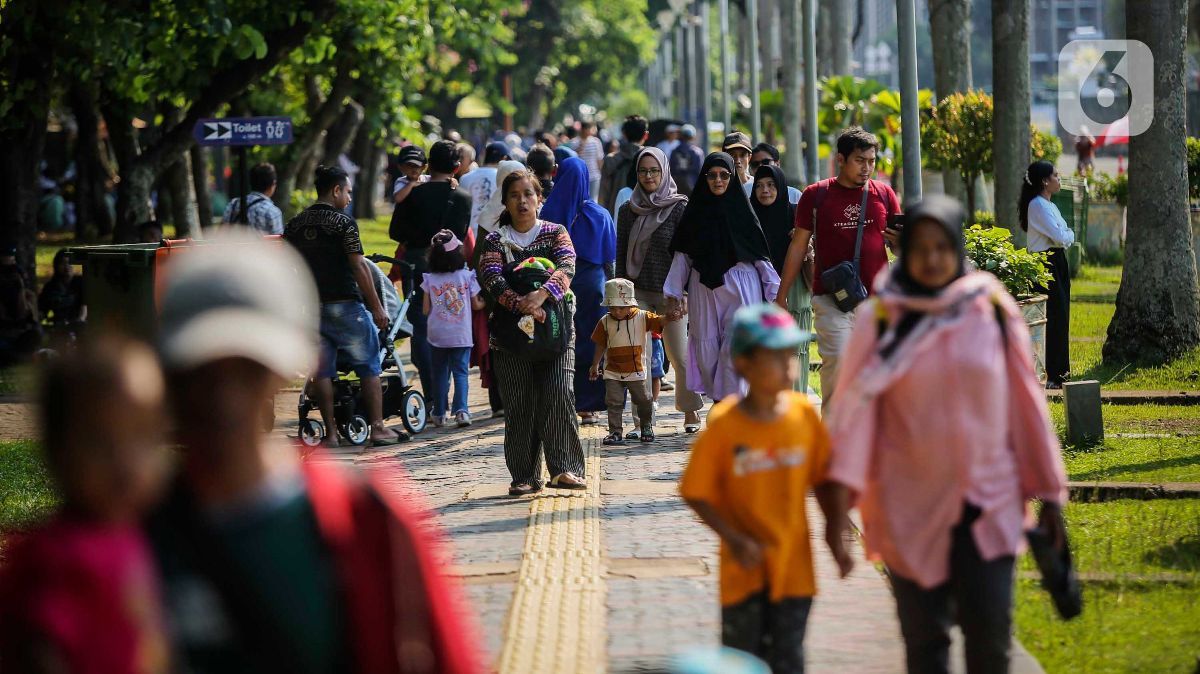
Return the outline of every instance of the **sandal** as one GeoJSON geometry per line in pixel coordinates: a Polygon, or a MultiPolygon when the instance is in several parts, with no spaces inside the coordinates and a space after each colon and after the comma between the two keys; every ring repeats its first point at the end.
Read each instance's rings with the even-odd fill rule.
{"type": "Polygon", "coordinates": [[[650,443],[655,441],[656,437],[654,431],[651,429],[647,429],[642,431],[640,439],[642,443],[650,443]]]}
{"type": "Polygon", "coordinates": [[[386,429],[391,431],[396,434],[389,438],[371,439],[371,447],[374,448],[385,447],[407,442],[411,440],[410,436],[406,433],[396,431],[393,429],[386,429]]]}
{"type": "Polygon", "coordinates": [[[694,412],[690,412],[686,416],[694,416],[697,421],[691,422],[687,421],[685,416],[685,425],[684,427],[685,433],[694,434],[700,430],[700,422],[698,413],[694,412]]]}
{"type": "Polygon", "coordinates": [[[580,425],[583,426],[595,425],[598,423],[597,419],[595,415],[591,413],[586,413],[581,415],[580,416],[580,425]]]}
{"type": "Polygon", "coordinates": [[[569,472],[564,472],[554,477],[548,484],[551,488],[571,490],[587,490],[587,485],[583,480],[569,472]]]}
{"type": "Polygon", "coordinates": [[[602,444],[608,446],[619,446],[625,444],[624,440],[619,433],[611,433],[603,439],[602,444]]]}
{"type": "Polygon", "coordinates": [[[641,434],[638,430],[634,430],[625,435],[625,440],[631,440],[636,441],[641,438],[641,434]]]}
{"type": "Polygon", "coordinates": [[[531,495],[538,492],[541,488],[540,486],[530,482],[522,482],[510,485],[508,492],[509,496],[522,496],[531,495]]]}

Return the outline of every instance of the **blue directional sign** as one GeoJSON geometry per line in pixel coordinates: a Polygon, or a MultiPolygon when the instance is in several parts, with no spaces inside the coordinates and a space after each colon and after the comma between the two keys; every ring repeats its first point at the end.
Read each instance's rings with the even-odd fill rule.
{"type": "Polygon", "coordinates": [[[198,120],[194,128],[194,137],[201,146],[245,146],[290,144],[293,140],[292,120],[288,117],[241,117],[239,118],[219,118],[198,120]]]}

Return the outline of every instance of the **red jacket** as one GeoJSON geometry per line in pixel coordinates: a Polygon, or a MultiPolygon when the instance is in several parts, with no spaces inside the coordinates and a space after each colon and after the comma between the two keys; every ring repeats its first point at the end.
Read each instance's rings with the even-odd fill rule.
{"type": "Polygon", "coordinates": [[[407,486],[407,477],[398,469],[372,469],[357,481],[342,470],[322,462],[305,462],[307,488],[323,539],[334,554],[349,619],[349,640],[358,672],[373,674],[424,672],[465,673],[482,672],[475,648],[474,630],[469,629],[456,586],[440,572],[436,536],[411,505],[414,495],[407,486]]]}

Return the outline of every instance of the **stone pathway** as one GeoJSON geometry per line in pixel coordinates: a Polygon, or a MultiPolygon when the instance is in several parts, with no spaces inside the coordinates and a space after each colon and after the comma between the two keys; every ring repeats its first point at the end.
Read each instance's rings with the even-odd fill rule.
{"type": "MultiPolygon", "coordinates": [[[[487,419],[486,394],[472,375],[471,413],[482,420],[467,429],[430,429],[405,445],[361,453],[347,448],[324,460],[402,466],[422,493],[435,521],[447,538],[447,567],[460,579],[489,662],[500,672],[665,672],[673,655],[719,645],[717,538],[691,512],[677,494],[677,482],[686,463],[691,436],[682,433],[682,415],[674,411],[671,393],[662,394],[656,443],[602,448],[603,426],[583,427],[589,490],[577,493],[546,490],[534,497],[514,498],[505,495],[509,478],[503,462],[503,422],[487,419]]],[[[819,538],[824,525],[815,502],[810,499],[809,509],[819,591],[806,638],[809,672],[903,672],[903,649],[887,579],[863,559],[857,542],[852,547],[858,563],[850,578],[838,580],[836,566],[819,538]]],[[[294,435],[296,391],[287,391],[276,400],[277,433],[294,435]]],[[[1014,672],[1041,672],[1036,663],[1021,650],[1014,672]]]]}

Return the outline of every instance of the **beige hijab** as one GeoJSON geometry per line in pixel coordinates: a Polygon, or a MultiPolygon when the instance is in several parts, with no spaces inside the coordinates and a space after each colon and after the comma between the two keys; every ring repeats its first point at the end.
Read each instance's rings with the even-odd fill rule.
{"type": "Polygon", "coordinates": [[[651,194],[646,193],[639,182],[635,187],[628,203],[636,217],[632,225],[627,246],[626,273],[632,279],[636,279],[639,275],[650,245],[650,240],[655,232],[669,217],[677,203],[687,203],[687,196],[679,193],[669,170],[669,166],[664,153],[656,147],[645,147],[637,154],[634,165],[635,172],[642,158],[648,155],[654,158],[662,172],[658,188],[651,194]]]}

